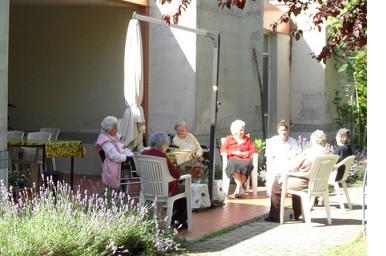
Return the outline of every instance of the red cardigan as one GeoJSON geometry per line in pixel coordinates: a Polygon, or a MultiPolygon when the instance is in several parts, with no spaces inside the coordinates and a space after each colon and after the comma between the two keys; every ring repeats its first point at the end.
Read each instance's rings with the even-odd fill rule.
{"type": "MultiPolygon", "coordinates": [[[[179,179],[181,175],[181,173],[180,169],[173,164],[167,156],[167,155],[160,150],[154,148],[150,148],[150,149],[145,150],[141,153],[144,155],[155,156],[159,157],[166,158],[169,171],[171,175],[172,176],[176,179],[179,179]]],[[[169,194],[174,195],[179,193],[178,183],[177,180],[175,181],[169,182],[169,194]]]]}
{"type": "Polygon", "coordinates": [[[228,135],[225,140],[220,149],[221,153],[227,153],[228,160],[229,158],[242,159],[252,159],[253,153],[257,152],[256,151],[255,146],[251,139],[246,135],[245,134],[243,139],[246,140],[241,144],[239,145],[232,135],[228,135]],[[248,156],[245,158],[232,154],[233,150],[234,151],[248,152],[248,156]]]}

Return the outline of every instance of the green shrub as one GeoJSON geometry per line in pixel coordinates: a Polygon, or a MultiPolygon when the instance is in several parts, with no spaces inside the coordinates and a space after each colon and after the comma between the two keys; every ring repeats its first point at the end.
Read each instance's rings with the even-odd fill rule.
{"type": "Polygon", "coordinates": [[[258,186],[265,186],[266,180],[266,159],[265,155],[266,145],[266,141],[262,139],[255,139],[254,141],[256,149],[256,151],[258,154],[258,186]]]}
{"type": "Polygon", "coordinates": [[[126,194],[113,192],[108,196],[107,189],[103,197],[96,194],[88,195],[86,190],[83,194],[79,192],[73,193],[67,184],[58,183],[55,187],[51,180],[48,186],[34,189],[33,196],[28,200],[28,192],[25,190],[16,197],[18,201],[14,201],[12,191],[7,189],[1,181],[0,192],[0,255],[80,255],[163,255],[177,252],[182,250],[181,245],[177,240],[176,231],[167,227],[163,221],[158,221],[149,214],[149,207],[142,207],[126,194]]]}

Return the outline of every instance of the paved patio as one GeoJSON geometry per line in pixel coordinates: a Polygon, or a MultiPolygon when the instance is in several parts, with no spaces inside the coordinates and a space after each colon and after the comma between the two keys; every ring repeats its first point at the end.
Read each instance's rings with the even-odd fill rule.
{"type": "MultiPolygon", "coordinates": [[[[331,206],[332,225],[327,225],[324,207],[315,207],[312,213],[312,225],[310,226],[300,221],[289,221],[288,216],[291,210],[290,208],[286,208],[286,223],[283,225],[263,221],[268,208],[260,208],[256,207],[256,217],[244,225],[240,225],[231,231],[207,240],[200,242],[192,243],[192,247],[188,255],[240,255],[251,256],[262,255],[267,256],[276,255],[297,256],[322,255],[330,248],[336,245],[348,243],[354,240],[362,234],[362,187],[358,186],[349,188],[351,197],[353,204],[353,210],[340,210],[335,195],[331,196],[331,206]]],[[[213,214],[210,218],[213,222],[217,222],[217,217],[213,214]]]]}

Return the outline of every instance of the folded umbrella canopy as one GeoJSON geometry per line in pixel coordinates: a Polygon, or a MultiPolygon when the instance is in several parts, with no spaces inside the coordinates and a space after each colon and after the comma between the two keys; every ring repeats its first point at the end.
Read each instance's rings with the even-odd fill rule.
{"type": "Polygon", "coordinates": [[[126,109],[125,109],[120,126],[120,133],[125,144],[132,149],[143,147],[142,140],[143,142],[143,135],[145,131],[145,120],[142,106],[144,85],[143,84],[143,56],[141,31],[140,28],[139,21],[135,19],[131,19],[128,26],[124,57],[124,93],[126,109]]]}

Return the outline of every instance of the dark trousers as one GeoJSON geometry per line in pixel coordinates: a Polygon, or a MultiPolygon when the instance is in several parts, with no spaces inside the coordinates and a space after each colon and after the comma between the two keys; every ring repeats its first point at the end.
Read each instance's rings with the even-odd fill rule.
{"type": "MultiPolygon", "coordinates": [[[[272,186],[271,195],[271,204],[270,206],[269,217],[273,219],[278,220],[280,219],[280,206],[281,194],[282,190],[281,188],[281,184],[279,184],[277,180],[276,178],[272,186]]],[[[292,206],[295,219],[296,218],[298,218],[301,214],[301,200],[299,196],[293,195],[292,196],[292,206]]]]}
{"type": "Polygon", "coordinates": [[[177,227],[180,224],[186,224],[187,222],[187,203],[186,198],[182,198],[177,200],[174,202],[173,208],[172,225],[177,221],[178,223],[177,227]]]}

